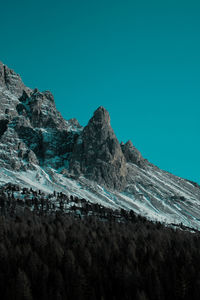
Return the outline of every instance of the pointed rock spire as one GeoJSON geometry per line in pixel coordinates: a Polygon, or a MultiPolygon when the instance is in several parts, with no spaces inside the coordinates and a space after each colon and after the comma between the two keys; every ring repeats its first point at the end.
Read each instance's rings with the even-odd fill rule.
{"type": "Polygon", "coordinates": [[[74,152],[71,158],[70,166],[72,171],[77,174],[82,174],[91,179],[99,183],[107,186],[111,188],[120,189],[124,187],[126,180],[127,169],[126,168],[126,162],[119,143],[110,124],[110,118],[109,114],[107,110],[101,106],[95,111],[93,116],[90,120],[88,124],[84,129],[79,140],[79,141],[75,147],[74,152]]]}
{"type": "Polygon", "coordinates": [[[109,124],[110,126],[110,116],[107,110],[102,106],[100,106],[94,113],[92,119],[91,117],[90,122],[95,123],[98,125],[101,124],[105,124],[103,125],[109,124]]]}

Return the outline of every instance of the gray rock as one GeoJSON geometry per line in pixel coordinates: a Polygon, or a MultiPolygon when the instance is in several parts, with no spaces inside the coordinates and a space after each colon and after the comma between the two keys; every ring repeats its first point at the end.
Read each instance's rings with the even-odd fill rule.
{"type": "Polygon", "coordinates": [[[0,63],[0,86],[5,88],[7,89],[13,94],[19,97],[22,95],[23,91],[25,91],[29,94],[31,90],[24,85],[19,75],[14,72],[14,71],[10,69],[5,65],[1,62],[0,63]]]}
{"type": "Polygon", "coordinates": [[[108,112],[104,107],[99,107],[94,113],[87,126],[83,130],[80,136],[77,140],[73,153],[70,160],[70,169],[73,173],[78,175],[82,174],[88,178],[98,182],[99,183],[114,189],[121,189],[125,186],[127,173],[126,162],[119,143],[115,135],[113,130],[110,125],[110,117],[108,112]]]}
{"type": "Polygon", "coordinates": [[[200,211],[197,204],[200,198],[200,189],[198,184],[182,179],[160,169],[143,158],[141,154],[133,145],[131,141],[120,145],[111,127],[109,113],[102,107],[98,108],[85,128],[81,127],[76,119],[64,120],[56,108],[53,96],[49,91],[41,92],[37,89],[32,90],[26,87],[21,80],[20,76],[0,62],[0,165],[1,171],[0,184],[9,181],[16,183],[19,179],[21,185],[36,187],[35,182],[39,181],[45,192],[48,187],[81,195],[88,195],[95,203],[97,198],[103,203],[114,208],[121,208],[132,209],[137,213],[163,221],[166,216],[168,223],[174,223],[175,217],[180,222],[190,226],[200,226],[200,211]],[[33,170],[35,172],[21,173],[17,172],[33,170]],[[104,191],[98,184],[107,187],[104,191]],[[30,178],[26,181],[26,174],[30,178]],[[118,192],[123,189],[123,193],[118,192]]]}
{"type": "Polygon", "coordinates": [[[74,144],[82,128],[75,119],[68,121],[64,120],[56,108],[54,98],[51,92],[47,91],[41,92],[37,89],[32,90],[24,86],[21,77],[0,62],[0,133],[1,151],[0,155],[2,159],[0,166],[17,170],[26,169],[34,165],[39,165],[43,167],[51,167],[57,169],[64,166],[66,167],[69,154],[73,150],[74,144]],[[13,159],[17,162],[11,164],[10,151],[13,159]]]}
{"type": "Polygon", "coordinates": [[[142,156],[140,152],[135,148],[130,140],[125,144],[121,143],[121,146],[122,150],[127,162],[130,162],[135,164],[139,166],[140,167],[144,168],[145,166],[146,161],[142,156]]]}
{"type": "Polygon", "coordinates": [[[73,118],[71,119],[68,120],[68,121],[73,127],[81,129],[82,128],[77,119],[73,118]]]}

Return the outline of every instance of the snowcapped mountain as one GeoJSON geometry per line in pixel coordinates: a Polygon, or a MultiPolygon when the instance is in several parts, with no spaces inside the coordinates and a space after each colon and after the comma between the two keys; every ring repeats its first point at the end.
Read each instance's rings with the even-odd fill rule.
{"type": "Polygon", "coordinates": [[[129,140],[126,144],[119,143],[110,124],[110,117],[105,108],[99,107],[89,121],[87,127],[81,127],[76,119],[64,120],[56,108],[53,96],[49,91],[40,92],[36,89],[32,90],[24,85],[19,75],[0,62],[0,185],[10,182],[25,187],[29,187],[42,190],[48,194],[55,190],[87,199],[95,203],[97,202],[107,207],[128,209],[154,220],[158,220],[168,223],[182,223],[187,226],[200,228],[200,188],[197,184],[173,175],[156,167],[143,158],[141,154],[129,140]]]}

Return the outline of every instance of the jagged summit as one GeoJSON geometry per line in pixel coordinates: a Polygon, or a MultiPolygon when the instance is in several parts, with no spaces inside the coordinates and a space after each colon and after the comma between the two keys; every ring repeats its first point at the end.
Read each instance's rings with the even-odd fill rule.
{"type": "Polygon", "coordinates": [[[89,121],[87,126],[83,130],[75,146],[74,151],[71,157],[70,164],[70,170],[76,174],[84,174],[88,178],[96,181],[101,184],[105,185],[111,188],[121,189],[125,186],[126,180],[127,169],[126,168],[126,162],[119,143],[110,124],[110,118],[109,114],[107,110],[101,106],[94,113],[93,117],[89,121]]]}
{"type": "Polygon", "coordinates": [[[109,124],[110,124],[110,116],[108,111],[102,106],[101,106],[97,108],[94,113],[92,119],[91,117],[90,122],[96,123],[109,124]]]}
{"type": "Polygon", "coordinates": [[[29,94],[31,90],[27,87],[24,84],[21,79],[20,75],[16,73],[1,62],[0,63],[0,87],[8,90],[12,93],[19,97],[20,96],[22,95],[23,91],[25,91],[29,94]]]}
{"type": "Polygon", "coordinates": [[[23,83],[19,75],[1,63],[0,68],[0,138],[0,166],[19,171],[24,171],[33,169],[37,166],[59,168],[65,166],[65,162],[68,157],[77,134],[81,129],[80,124],[78,127],[75,121],[71,122],[65,121],[56,108],[54,98],[50,91],[41,92],[37,89],[31,89],[26,87],[23,83]]]}
{"type": "Polygon", "coordinates": [[[55,190],[71,194],[114,208],[132,209],[137,213],[144,215],[152,219],[164,221],[169,223],[176,222],[181,222],[186,225],[200,227],[200,208],[197,204],[200,200],[200,186],[161,170],[145,160],[139,152],[130,141],[120,144],[111,126],[109,113],[102,105],[96,110],[86,126],[82,128],[76,119],[65,120],[57,110],[53,95],[48,91],[41,92],[37,89],[30,89],[24,85],[19,75],[0,62],[0,185],[10,182],[24,186],[34,187],[50,193],[55,190]]]}

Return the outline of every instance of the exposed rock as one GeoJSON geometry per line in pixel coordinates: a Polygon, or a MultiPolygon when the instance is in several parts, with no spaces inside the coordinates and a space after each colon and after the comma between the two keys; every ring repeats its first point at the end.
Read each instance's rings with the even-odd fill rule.
{"type": "Polygon", "coordinates": [[[68,122],[73,126],[80,129],[82,128],[77,119],[73,118],[71,119],[69,119],[68,122]]]}
{"type": "Polygon", "coordinates": [[[70,162],[70,170],[76,174],[84,174],[88,178],[98,182],[111,188],[121,189],[125,186],[126,180],[127,171],[125,159],[123,154],[119,143],[115,135],[113,130],[110,125],[110,117],[108,112],[104,107],[99,107],[94,113],[94,114],[78,139],[72,156],[70,162]]]}
{"type": "Polygon", "coordinates": [[[20,170],[31,166],[38,165],[44,167],[66,170],[77,176],[83,175],[90,179],[113,189],[122,189],[126,186],[127,172],[126,162],[132,162],[136,164],[140,167],[144,167],[144,160],[138,150],[129,142],[121,147],[110,125],[110,117],[108,112],[103,107],[99,107],[96,111],[86,127],[83,129],[76,119],[64,120],[61,115],[56,109],[53,95],[48,91],[41,92],[37,89],[32,90],[24,85],[19,75],[0,62],[0,141],[3,149],[0,155],[2,159],[0,163],[5,167],[20,170]]]}
{"type": "Polygon", "coordinates": [[[27,160],[22,155],[20,158],[20,152],[27,153],[29,150],[23,142],[19,139],[17,134],[15,130],[13,128],[9,127],[8,128],[0,138],[0,166],[5,168],[8,169],[16,171],[23,170],[25,165],[27,164],[27,160]]]}
{"type": "Polygon", "coordinates": [[[25,91],[29,94],[31,90],[24,85],[19,75],[17,74],[12,70],[7,67],[7,66],[0,62],[0,86],[5,88],[7,89],[13,94],[18,97],[19,97],[22,95],[23,91],[25,91]]]}
{"type": "Polygon", "coordinates": [[[42,128],[56,128],[62,130],[67,130],[68,126],[67,122],[65,121],[57,110],[55,106],[55,104],[53,96],[49,91],[41,92],[40,92],[36,89],[34,89],[29,98],[24,92],[21,98],[20,99],[21,103],[17,106],[18,113],[23,115],[28,118],[29,118],[30,122],[33,127],[42,128]]]}
{"type": "Polygon", "coordinates": [[[1,140],[0,159],[0,165],[10,169],[20,170],[39,165],[45,167],[51,167],[57,169],[68,165],[67,161],[69,154],[73,150],[74,144],[82,128],[75,119],[68,121],[64,120],[56,108],[54,98],[51,92],[47,91],[41,92],[37,89],[32,90],[24,86],[21,77],[0,62],[0,136],[1,140]],[[15,162],[11,163],[12,158],[15,162]]]}
{"type": "Polygon", "coordinates": [[[125,144],[121,143],[121,146],[122,150],[127,162],[130,162],[135,164],[139,166],[140,167],[144,167],[145,165],[145,160],[142,156],[140,152],[135,148],[130,140],[125,144]]]}
{"type": "Polygon", "coordinates": [[[161,170],[144,159],[130,141],[125,144],[120,145],[110,125],[110,117],[107,111],[102,107],[98,108],[85,128],[81,127],[76,119],[64,120],[56,108],[53,96],[49,91],[41,92],[37,89],[32,90],[24,86],[19,76],[0,62],[0,166],[1,170],[0,185],[10,182],[34,188],[38,186],[46,192],[56,190],[91,199],[94,203],[99,200],[101,204],[114,208],[133,209],[136,213],[165,222],[167,217],[167,223],[182,222],[188,226],[194,226],[200,228],[200,210],[197,204],[200,198],[200,188],[198,184],[183,179],[161,170]],[[98,184],[106,186],[105,190],[98,184]],[[122,194],[117,190],[122,189],[122,194]],[[25,173],[20,171],[31,171],[25,173]]]}

